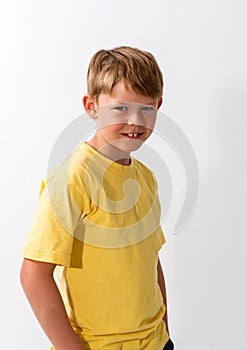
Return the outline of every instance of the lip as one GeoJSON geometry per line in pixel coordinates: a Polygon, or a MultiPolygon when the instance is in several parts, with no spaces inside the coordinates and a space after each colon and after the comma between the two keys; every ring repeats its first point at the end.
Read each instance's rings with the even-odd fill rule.
{"type": "Polygon", "coordinates": [[[143,136],[144,132],[131,132],[127,133],[122,133],[120,134],[127,138],[131,140],[134,140],[139,139],[143,136]],[[128,136],[130,135],[137,135],[135,136],[128,136]]]}

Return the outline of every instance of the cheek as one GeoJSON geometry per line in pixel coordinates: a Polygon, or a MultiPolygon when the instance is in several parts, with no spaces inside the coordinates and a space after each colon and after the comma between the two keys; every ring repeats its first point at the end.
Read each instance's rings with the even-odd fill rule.
{"type": "Polygon", "coordinates": [[[155,120],[147,120],[145,124],[145,128],[146,128],[148,134],[151,134],[153,132],[155,125],[155,120]]]}
{"type": "Polygon", "coordinates": [[[101,133],[107,134],[109,135],[113,135],[120,132],[122,129],[124,125],[122,123],[116,124],[111,124],[107,123],[109,124],[101,124],[99,128],[101,133]]]}
{"type": "Polygon", "coordinates": [[[146,129],[146,134],[145,132],[144,140],[148,139],[153,132],[153,129],[148,129],[150,128],[146,129]]]}
{"type": "Polygon", "coordinates": [[[97,124],[99,127],[116,128],[121,127],[122,124],[123,126],[123,122],[121,122],[115,118],[113,117],[109,114],[102,113],[97,120],[97,124]]]}
{"type": "Polygon", "coordinates": [[[153,130],[156,122],[156,118],[152,118],[150,121],[149,119],[147,123],[148,127],[149,128],[152,130],[153,130]]]}

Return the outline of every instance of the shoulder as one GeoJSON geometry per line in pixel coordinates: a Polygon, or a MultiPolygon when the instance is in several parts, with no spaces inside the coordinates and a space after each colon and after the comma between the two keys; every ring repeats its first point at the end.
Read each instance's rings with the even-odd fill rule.
{"type": "Polygon", "coordinates": [[[77,187],[81,187],[85,180],[85,177],[91,165],[91,163],[93,156],[92,152],[90,152],[90,150],[85,143],[81,143],[78,147],[73,153],[70,158],[68,168],[68,181],[70,185],[77,187]]]}
{"type": "Polygon", "coordinates": [[[41,186],[40,194],[47,185],[51,188],[56,188],[58,192],[58,190],[64,190],[68,187],[73,187],[77,188],[81,187],[82,183],[83,183],[88,164],[90,160],[90,156],[85,148],[84,150],[81,144],[68,156],[58,165],[53,169],[47,173],[47,176],[43,178],[41,186]]]}
{"type": "Polygon", "coordinates": [[[152,171],[149,167],[139,160],[133,157],[132,158],[133,161],[135,166],[140,168],[141,169],[145,172],[150,173],[152,173],[152,171]]]}
{"type": "Polygon", "coordinates": [[[156,188],[157,186],[157,182],[155,176],[153,172],[149,167],[139,160],[135,159],[137,158],[132,158],[134,162],[134,166],[136,170],[138,175],[136,176],[141,176],[145,178],[147,182],[151,184],[152,183],[156,188]]]}

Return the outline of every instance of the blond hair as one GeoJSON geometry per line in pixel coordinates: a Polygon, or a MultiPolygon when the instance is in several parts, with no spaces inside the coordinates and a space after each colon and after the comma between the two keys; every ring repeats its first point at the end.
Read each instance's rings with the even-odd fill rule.
{"type": "Polygon", "coordinates": [[[90,62],[87,75],[87,80],[88,94],[92,97],[97,98],[101,94],[107,94],[111,95],[112,90],[117,83],[121,81],[125,84],[126,87],[131,87],[136,92],[144,96],[149,96],[153,98],[158,98],[162,97],[163,91],[163,80],[161,71],[154,56],[150,53],[136,48],[126,46],[122,46],[109,50],[100,50],[94,54],[90,62]]]}

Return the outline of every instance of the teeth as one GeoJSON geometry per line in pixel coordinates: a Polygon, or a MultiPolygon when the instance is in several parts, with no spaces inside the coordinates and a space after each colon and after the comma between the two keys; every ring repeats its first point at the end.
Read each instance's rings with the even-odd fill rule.
{"type": "Polygon", "coordinates": [[[128,134],[128,136],[133,138],[134,137],[135,137],[139,134],[136,133],[134,134],[128,134]]]}

